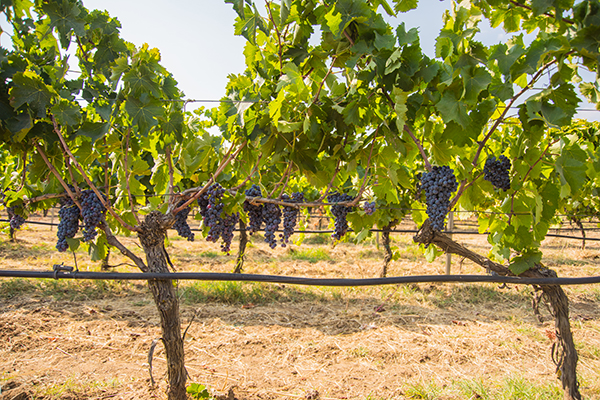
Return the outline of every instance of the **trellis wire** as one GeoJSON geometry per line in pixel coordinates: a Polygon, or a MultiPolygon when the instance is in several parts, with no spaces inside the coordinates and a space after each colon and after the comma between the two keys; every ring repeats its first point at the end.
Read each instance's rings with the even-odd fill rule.
{"type": "MultiPolygon", "coordinates": [[[[583,237],[548,233],[545,237],[552,237],[576,240],[596,241],[600,241],[600,238],[583,237]]],[[[376,233],[379,232],[402,233],[410,233],[415,234],[420,231],[417,229],[395,229],[389,230],[372,228],[368,231],[376,233]]],[[[485,232],[481,233],[477,231],[459,230],[449,230],[443,232],[447,234],[470,235],[486,235],[489,233],[485,232]]],[[[295,230],[294,233],[307,234],[326,234],[333,233],[335,230],[295,230]]],[[[35,225],[56,226],[59,224],[39,221],[31,221],[28,220],[24,223],[35,225]]],[[[191,231],[197,232],[201,232],[203,229],[195,228],[191,228],[191,231]]],[[[0,222],[11,222],[7,219],[0,219],[0,222]]],[[[353,230],[349,228],[348,232],[353,232],[353,230]]],[[[283,232],[279,229],[274,232],[283,232]]],[[[235,229],[236,233],[240,231],[239,229],[235,229]]]]}
{"type": "MultiPolygon", "coordinates": [[[[415,283],[477,283],[481,282],[535,285],[572,285],[595,284],[600,283],[600,276],[568,278],[527,278],[490,275],[422,275],[358,279],[334,278],[314,278],[256,274],[212,273],[208,272],[138,273],[90,272],[72,271],[74,272],[49,271],[0,270],[0,277],[15,278],[42,278],[65,279],[94,280],[184,280],[273,283],[313,286],[347,287],[374,286],[415,283]]],[[[73,268],[55,265],[59,268],[73,268]]]]}

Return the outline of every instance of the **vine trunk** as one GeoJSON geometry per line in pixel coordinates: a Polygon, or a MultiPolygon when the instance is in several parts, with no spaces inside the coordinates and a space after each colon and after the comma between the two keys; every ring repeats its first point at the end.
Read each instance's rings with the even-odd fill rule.
{"type": "MultiPolygon", "coordinates": [[[[554,285],[539,285],[552,307],[555,324],[556,341],[553,346],[553,359],[556,364],[557,372],[564,390],[564,400],[581,400],[576,372],[578,357],[574,343],[569,320],[568,298],[560,286],[554,285]]],[[[430,221],[426,220],[419,231],[412,239],[417,243],[422,243],[427,245],[434,244],[445,252],[458,255],[468,259],[483,267],[503,276],[514,275],[506,266],[494,262],[489,259],[478,254],[455,242],[447,236],[432,229],[430,221]]],[[[518,275],[523,277],[544,278],[557,277],[556,271],[539,266],[518,275]]]]}
{"type": "MultiPolygon", "coordinates": [[[[184,351],[179,310],[179,300],[173,282],[169,280],[148,280],[149,287],[160,315],[162,337],[166,352],[168,381],[169,385],[168,400],[187,400],[186,387],[187,373],[184,362],[184,351]]],[[[144,222],[140,225],[139,238],[145,253],[149,272],[169,273],[166,252],[164,248],[165,232],[168,227],[168,223],[163,214],[156,212],[152,212],[146,218],[144,222]]]]}

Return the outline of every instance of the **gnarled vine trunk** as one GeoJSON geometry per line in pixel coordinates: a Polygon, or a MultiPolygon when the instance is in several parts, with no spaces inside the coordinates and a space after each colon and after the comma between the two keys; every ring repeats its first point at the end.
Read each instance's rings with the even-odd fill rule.
{"type": "MultiPolygon", "coordinates": [[[[168,395],[168,400],[182,400],[187,399],[186,388],[187,373],[184,362],[184,351],[181,330],[178,298],[172,280],[149,280],[148,283],[160,316],[162,336],[166,354],[168,379],[169,384],[168,395]]],[[[151,212],[140,226],[139,239],[146,255],[146,260],[148,267],[148,272],[165,273],[169,272],[166,253],[164,247],[165,235],[168,224],[164,215],[158,212],[151,212]]]]}
{"type": "Polygon", "coordinates": [[[240,231],[239,242],[239,246],[236,263],[233,273],[242,273],[245,256],[246,247],[248,242],[248,235],[246,231],[246,225],[241,219],[239,222],[240,231]]]}
{"type": "MultiPolygon", "coordinates": [[[[552,307],[555,320],[556,342],[553,349],[553,358],[557,366],[557,371],[563,387],[565,400],[581,400],[576,372],[578,357],[575,347],[569,321],[568,298],[560,286],[556,285],[539,285],[552,307]]],[[[455,242],[447,236],[432,229],[429,220],[426,220],[419,231],[413,238],[416,243],[433,244],[448,253],[456,254],[469,259],[477,264],[502,276],[514,275],[508,268],[476,253],[455,242]]],[[[525,277],[544,278],[557,277],[556,272],[547,268],[539,267],[527,271],[519,276],[525,277]]]]}
{"type": "Polygon", "coordinates": [[[382,244],[384,248],[385,252],[384,261],[380,275],[382,278],[387,276],[387,272],[389,264],[393,257],[393,253],[391,249],[390,231],[396,224],[398,220],[392,220],[388,225],[383,228],[382,237],[382,244]]]}

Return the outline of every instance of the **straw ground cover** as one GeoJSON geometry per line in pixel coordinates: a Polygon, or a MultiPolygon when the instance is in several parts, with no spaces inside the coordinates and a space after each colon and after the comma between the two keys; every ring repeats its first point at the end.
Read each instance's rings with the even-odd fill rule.
{"type": "MultiPolygon", "coordinates": [[[[364,399],[561,399],[562,395],[550,355],[553,323],[544,307],[539,308],[546,322],[540,323],[531,309],[532,288],[511,286],[504,290],[493,284],[425,284],[362,288],[316,288],[282,285],[197,282],[179,282],[185,326],[194,318],[185,337],[186,362],[191,382],[201,383],[219,394],[232,390],[237,399],[290,399],[299,398],[364,399]]],[[[153,371],[157,386],[150,387],[147,355],[151,342],[161,334],[157,314],[144,282],[26,280],[2,279],[0,283],[0,380],[3,398],[68,399],[110,398],[115,399],[165,398],[165,358],[160,344],[153,355],[153,371]]],[[[320,236],[308,236],[302,245],[270,250],[256,234],[249,245],[244,272],[319,277],[375,277],[380,273],[384,251],[373,241],[363,244],[342,243],[333,248],[320,236]]],[[[584,398],[600,398],[600,288],[596,286],[565,287],[571,301],[571,321],[580,357],[578,372],[584,398]]],[[[0,268],[49,270],[54,263],[74,264],[73,256],[54,251],[55,232],[46,227],[28,225],[17,234],[17,244],[0,235],[0,268]]],[[[577,241],[555,239],[545,242],[543,262],[563,276],[600,275],[600,244],[589,241],[584,252],[577,241]]],[[[171,235],[167,250],[179,271],[231,272],[236,255],[222,255],[216,246],[201,240],[191,243],[171,235]]],[[[402,258],[390,264],[389,275],[436,274],[444,272],[444,256],[432,263],[426,262],[408,235],[391,235],[402,258]]],[[[456,236],[457,240],[478,252],[487,253],[485,236],[456,236]]],[[[482,273],[478,266],[454,258],[454,273],[482,273]]],[[[81,270],[99,270],[83,250],[77,253],[77,264],[81,270]]],[[[117,254],[111,254],[110,265],[126,262],[117,254]]],[[[125,265],[117,271],[136,271],[125,265]]]]}

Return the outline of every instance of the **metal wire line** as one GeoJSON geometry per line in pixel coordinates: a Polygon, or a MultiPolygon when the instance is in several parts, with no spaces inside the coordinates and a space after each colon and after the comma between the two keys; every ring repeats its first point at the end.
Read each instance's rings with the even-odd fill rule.
{"type": "MultiPolygon", "coordinates": [[[[577,240],[596,241],[600,241],[600,238],[583,237],[548,233],[545,237],[553,237],[577,240]]],[[[394,229],[390,230],[373,228],[368,231],[373,232],[405,233],[418,233],[419,229],[394,229]]],[[[443,232],[446,234],[473,235],[488,235],[488,232],[479,233],[479,231],[459,230],[447,230],[443,232]]],[[[326,234],[336,232],[333,230],[295,230],[294,233],[317,234],[326,234]]],[[[25,221],[25,223],[36,225],[56,226],[59,224],[39,221],[25,221]]],[[[195,228],[191,228],[191,231],[197,232],[201,232],[203,229],[195,228]]],[[[7,219],[0,219],[0,222],[11,222],[7,219]]],[[[279,229],[274,232],[283,232],[283,230],[279,229]]],[[[353,230],[349,228],[348,232],[353,232],[353,230]]],[[[239,232],[240,228],[233,231],[239,232]]]]}
{"type": "MultiPolygon", "coordinates": [[[[45,278],[91,280],[189,280],[212,281],[245,282],[259,282],[314,286],[351,287],[389,285],[398,284],[435,282],[446,283],[474,283],[479,282],[533,285],[572,285],[595,284],[600,283],[600,276],[569,278],[525,278],[491,275],[420,275],[378,278],[356,279],[332,278],[314,278],[273,275],[195,272],[155,273],[145,273],[85,272],[75,271],[71,272],[53,271],[34,271],[0,270],[0,277],[13,278],[17,277],[24,278],[45,278]]],[[[64,266],[58,265],[54,267],[65,268],[64,266]]]]}

